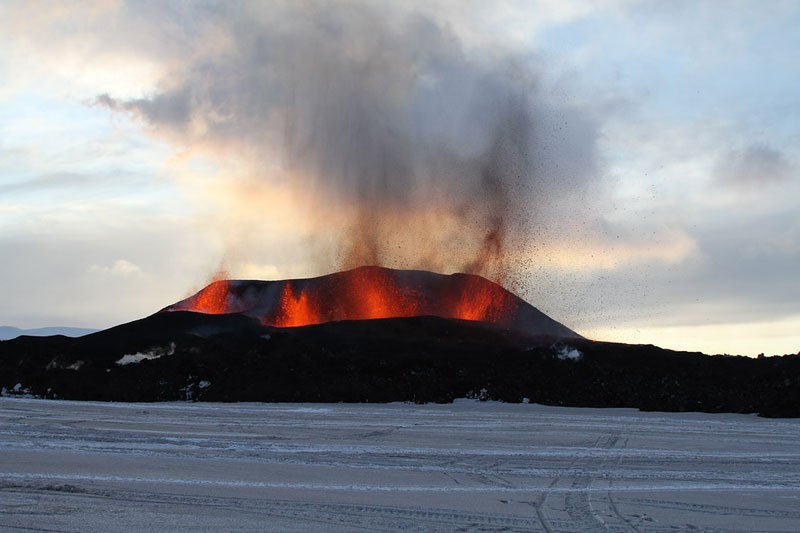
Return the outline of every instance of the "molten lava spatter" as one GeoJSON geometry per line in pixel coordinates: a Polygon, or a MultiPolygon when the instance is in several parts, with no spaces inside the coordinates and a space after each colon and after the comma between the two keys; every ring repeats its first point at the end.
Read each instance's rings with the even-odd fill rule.
{"type": "Polygon", "coordinates": [[[456,298],[453,307],[453,317],[468,320],[495,323],[502,323],[508,320],[509,316],[515,309],[515,296],[498,285],[494,284],[486,284],[484,279],[476,276],[469,276],[464,279],[460,293],[456,298]]]}
{"type": "Polygon", "coordinates": [[[223,314],[233,312],[228,304],[228,300],[230,281],[226,280],[218,280],[214,281],[191,298],[192,302],[189,304],[193,311],[209,314],[223,314]]]}
{"type": "Polygon", "coordinates": [[[362,320],[430,315],[450,318],[497,323],[503,323],[513,311],[512,295],[499,286],[474,276],[465,276],[448,288],[426,286],[422,281],[406,283],[394,276],[392,271],[375,268],[360,268],[335,275],[325,284],[303,282],[298,280],[284,282],[279,302],[273,311],[260,317],[265,325],[280,327],[300,326],[342,320],[362,320]]]}
{"type": "Polygon", "coordinates": [[[317,303],[312,301],[312,296],[309,292],[301,290],[296,292],[293,288],[291,282],[286,282],[283,287],[281,294],[280,300],[276,314],[270,319],[266,325],[272,325],[278,327],[293,327],[319,323],[322,322],[317,303]]]}
{"type": "Polygon", "coordinates": [[[419,315],[419,291],[414,291],[412,287],[400,287],[389,271],[375,268],[361,268],[337,274],[328,284],[302,283],[303,280],[284,282],[279,305],[273,314],[268,314],[262,317],[262,323],[279,327],[300,326],[340,320],[393,318],[419,315]]]}
{"type": "Polygon", "coordinates": [[[265,325],[277,327],[295,327],[344,320],[362,320],[419,316],[428,316],[486,322],[509,328],[556,336],[579,337],[574,332],[548,317],[523,300],[498,285],[478,276],[465,274],[443,275],[422,271],[395,270],[381,267],[362,267],[317,278],[276,281],[216,281],[192,297],[168,307],[163,311],[192,311],[211,314],[240,313],[257,318],[265,325]]]}

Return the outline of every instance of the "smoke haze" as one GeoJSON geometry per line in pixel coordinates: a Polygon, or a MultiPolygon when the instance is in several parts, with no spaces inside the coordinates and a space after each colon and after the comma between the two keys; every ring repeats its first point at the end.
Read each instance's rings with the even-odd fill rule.
{"type": "MultiPolygon", "coordinates": [[[[188,51],[162,82],[159,91],[146,98],[120,99],[108,94],[99,95],[96,103],[140,117],[159,133],[192,148],[212,148],[228,157],[233,153],[247,162],[247,179],[289,188],[303,208],[297,211],[316,231],[332,235],[331,261],[341,269],[366,264],[445,271],[466,271],[504,282],[519,256],[508,251],[531,246],[528,241],[543,232],[542,225],[553,222],[551,205],[580,194],[595,172],[596,125],[579,108],[542,94],[537,82],[537,61],[518,57],[490,45],[467,49],[449,24],[413,11],[379,10],[366,4],[305,2],[264,5],[226,4],[194,10],[191,30],[201,32],[216,45],[188,51]]],[[[273,209],[267,200],[262,210],[273,209]]]]}

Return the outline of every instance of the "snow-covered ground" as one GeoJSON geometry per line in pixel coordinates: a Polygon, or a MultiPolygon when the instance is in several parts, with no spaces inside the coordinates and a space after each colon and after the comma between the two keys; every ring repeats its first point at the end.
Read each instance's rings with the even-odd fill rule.
{"type": "Polygon", "coordinates": [[[730,531],[800,531],[800,420],[770,420],[742,415],[642,413],[625,409],[581,409],[462,401],[452,405],[418,405],[205,404],[199,403],[111,404],[0,398],[0,530],[33,529],[68,531],[142,531],[183,529],[308,531],[313,530],[380,531],[384,530],[663,531],[697,528],[730,531]]]}

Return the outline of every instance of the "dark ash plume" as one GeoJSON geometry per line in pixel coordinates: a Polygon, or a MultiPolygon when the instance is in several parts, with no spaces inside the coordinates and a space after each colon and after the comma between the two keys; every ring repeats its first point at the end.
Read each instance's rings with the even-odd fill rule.
{"type": "Polygon", "coordinates": [[[469,49],[448,25],[416,13],[382,12],[359,3],[284,3],[269,7],[228,3],[193,15],[224,38],[222,50],[196,51],[164,82],[162,90],[149,98],[121,101],[104,94],[96,99],[99,104],[138,115],[153,126],[187,143],[232,146],[251,160],[255,169],[281,164],[282,173],[263,172],[262,178],[291,180],[292,187],[317,206],[321,220],[331,211],[347,213],[348,223],[339,230],[339,262],[342,267],[363,264],[469,271],[500,279],[511,265],[508,248],[518,246],[551,198],[579,190],[593,172],[596,131],[591,121],[575,108],[543,98],[537,88],[536,77],[523,62],[497,49],[469,49]]]}

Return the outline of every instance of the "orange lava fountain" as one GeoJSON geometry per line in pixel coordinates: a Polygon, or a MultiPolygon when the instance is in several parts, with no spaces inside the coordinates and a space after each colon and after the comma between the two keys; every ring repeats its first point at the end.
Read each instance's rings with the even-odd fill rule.
{"type": "Polygon", "coordinates": [[[446,276],[426,272],[400,271],[376,267],[364,267],[317,278],[268,282],[215,281],[194,296],[167,309],[182,310],[213,314],[244,312],[259,319],[264,325],[279,327],[295,327],[342,320],[360,320],[419,316],[434,316],[500,324],[510,323],[523,301],[496,284],[477,276],[461,274],[446,276]]]}
{"type": "Polygon", "coordinates": [[[198,293],[195,298],[192,308],[193,311],[209,314],[223,314],[231,312],[228,303],[229,286],[230,282],[227,280],[218,280],[213,282],[198,293]]]}

